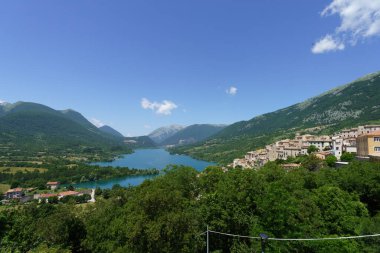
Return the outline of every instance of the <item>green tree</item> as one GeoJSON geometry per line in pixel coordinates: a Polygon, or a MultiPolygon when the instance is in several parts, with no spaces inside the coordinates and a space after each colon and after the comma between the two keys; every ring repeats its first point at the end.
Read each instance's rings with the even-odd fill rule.
{"type": "Polygon", "coordinates": [[[320,150],[314,145],[310,145],[307,150],[307,153],[310,154],[315,153],[313,152],[317,152],[320,150]]]}
{"type": "Polygon", "coordinates": [[[333,155],[329,155],[331,156],[327,156],[325,160],[325,161],[329,167],[335,167],[335,163],[337,162],[337,158],[333,155]]]}
{"type": "Polygon", "coordinates": [[[324,167],[325,166],[325,162],[313,154],[310,154],[304,161],[302,165],[302,166],[306,168],[310,171],[316,171],[324,167]]]}
{"type": "Polygon", "coordinates": [[[351,153],[346,152],[342,152],[344,153],[342,154],[340,159],[342,160],[340,161],[350,162],[354,160],[355,159],[355,155],[351,153]]]}

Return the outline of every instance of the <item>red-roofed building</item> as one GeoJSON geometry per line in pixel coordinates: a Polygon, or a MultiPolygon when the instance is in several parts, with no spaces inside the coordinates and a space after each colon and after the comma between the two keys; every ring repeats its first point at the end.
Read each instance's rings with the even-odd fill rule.
{"type": "Polygon", "coordinates": [[[75,191],[64,191],[66,192],[62,192],[58,194],[58,197],[59,199],[64,197],[71,196],[79,196],[83,194],[75,191]]]}
{"type": "Polygon", "coordinates": [[[42,201],[46,201],[44,202],[48,203],[48,199],[52,197],[58,197],[58,194],[51,193],[47,193],[45,194],[36,194],[34,195],[34,199],[39,200],[40,204],[42,201]]]}
{"type": "Polygon", "coordinates": [[[24,196],[24,192],[23,188],[16,188],[8,190],[5,194],[7,199],[19,199],[23,197],[24,196]]]}
{"type": "Polygon", "coordinates": [[[328,156],[332,155],[330,151],[322,151],[320,152],[316,152],[315,155],[317,157],[320,159],[325,160],[328,156]]]}
{"type": "Polygon", "coordinates": [[[52,189],[50,190],[55,190],[59,188],[60,184],[60,182],[47,182],[47,188],[52,189]]]}

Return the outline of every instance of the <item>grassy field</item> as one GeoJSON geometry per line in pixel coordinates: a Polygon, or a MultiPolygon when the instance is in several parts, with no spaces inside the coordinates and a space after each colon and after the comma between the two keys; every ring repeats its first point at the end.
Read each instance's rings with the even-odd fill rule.
{"type": "Polygon", "coordinates": [[[32,172],[37,170],[38,171],[42,173],[47,171],[47,169],[41,168],[22,167],[1,167],[0,169],[0,173],[9,173],[14,174],[18,172],[32,172]]]}
{"type": "Polygon", "coordinates": [[[5,192],[10,189],[10,185],[6,184],[0,184],[0,194],[1,194],[5,192]]]}

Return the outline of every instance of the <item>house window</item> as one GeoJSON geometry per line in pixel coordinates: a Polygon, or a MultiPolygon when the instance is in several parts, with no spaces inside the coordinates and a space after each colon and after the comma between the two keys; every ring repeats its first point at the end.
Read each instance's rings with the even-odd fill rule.
{"type": "Polygon", "coordinates": [[[374,147],[374,151],[376,152],[380,152],[380,147],[374,147]]]}
{"type": "Polygon", "coordinates": [[[380,137],[374,137],[374,141],[376,142],[380,142],[380,137]]]}

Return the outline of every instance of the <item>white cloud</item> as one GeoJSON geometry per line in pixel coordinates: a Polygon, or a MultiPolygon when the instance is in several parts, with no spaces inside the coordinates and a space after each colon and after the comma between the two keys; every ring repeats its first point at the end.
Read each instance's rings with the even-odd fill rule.
{"type": "Polygon", "coordinates": [[[340,42],[335,40],[331,35],[326,35],[325,37],[316,42],[312,49],[312,51],[314,54],[318,54],[323,53],[330,51],[344,50],[345,46],[344,44],[340,42]]]}
{"type": "Polygon", "coordinates": [[[160,103],[158,102],[152,102],[145,98],[144,97],[141,101],[141,105],[143,109],[148,109],[152,110],[158,114],[166,115],[170,115],[174,109],[178,108],[178,107],[175,103],[168,100],[165,100],[160,103]]]}
{"type": "Polygon", "coordinates": [[[359,41],[364,41],[371,37],[380,36],[380,0],[334,0],[322,11],[321,16],[339,15],[341,22],[339,26],[335,30],[333,35],[327,35],[315,44],[312,49],[312,53],[322,53],[330,51],[342,50],[345,48],[345,44],[349,44],[353,46],[359,41]],[[335,48],[333,47],[335,42],[335,48]],[[324,51],[323,48],[327,48],[324,51]]]}
{"type": "Polygon", "coordinates": [[[147,129],[151,129],[151,126],[147,124],[143,126],[145,127],[143,128],[147,129]]]}
{"type": "Polygon", "coordinates": [[[232,95],[236,95],[238,90],[236,87],[232,86],[230,87],[226,90],[226,92],[227,94],[232,95]]]}
{"type": "Polygon", "coordinates": [[[92,124],[99,128],[100,127],[104,126],[105,125],[102,121],[95,118],[91,118],[90,121],[92,124]]]}
{"type": "Polygon", "coordinates": [[[0,99],[0,104],[7,104],[7,102],[3,100],[0,99]]]}

